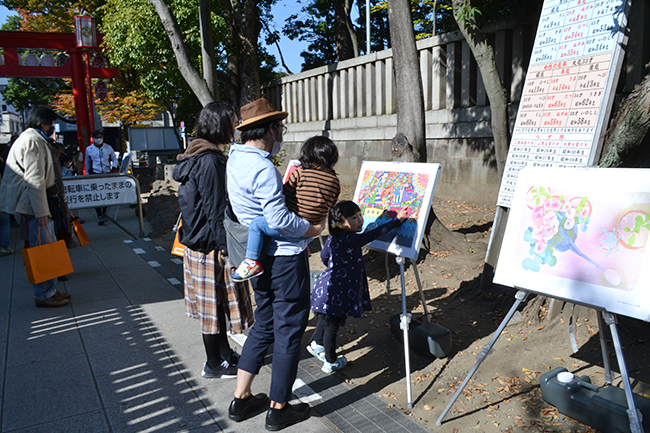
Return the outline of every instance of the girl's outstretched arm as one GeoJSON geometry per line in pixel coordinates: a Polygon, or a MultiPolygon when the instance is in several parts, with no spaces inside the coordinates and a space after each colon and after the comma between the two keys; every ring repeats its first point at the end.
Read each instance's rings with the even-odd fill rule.
{"type": "Polygon", "coordinates": [[[354,237],[355,242],[360,245],[365,245],[370,242],[386,234],[395,228],[400,226],[408,217],[408,209],[404,208],[398,212],[397,217],[391,221],[384,224],[372,230],[363,233],[354,237]]]}

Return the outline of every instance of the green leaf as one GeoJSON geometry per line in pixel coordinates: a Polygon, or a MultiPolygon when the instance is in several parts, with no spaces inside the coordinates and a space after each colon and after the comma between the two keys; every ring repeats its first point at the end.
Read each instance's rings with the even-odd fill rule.
{"type": "Polygon", "coordinates": [[[634,243],[636,239],[635,238],[635,234],[632,234],[628,240],[627,242],[628,246],[632,246],[634,243]]]}

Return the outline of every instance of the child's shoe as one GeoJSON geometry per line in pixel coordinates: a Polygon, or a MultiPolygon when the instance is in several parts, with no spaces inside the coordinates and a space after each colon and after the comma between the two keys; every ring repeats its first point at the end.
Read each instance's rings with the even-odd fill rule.
{"type": "Polygon", "coordinates": [[[321,361],[325,362],[325,350],[324,346],[320,345],[314,341],[312,341],[306,348],[309,353],[321,361]]]}
{"type": "Polygon", "coordinates": [[[236,282],[240,282],[245,281],[263,274],[263,269],[260,262],[246,258],[239,266],[231,275],[231,279],[236,282]]]}
{"type": "Polygon", "coordinates": [[[342,369],[347,365],[347,360],[344,355],[340,355],[334,363],[330,363],[326,361],[324,363],[322,370],[324,373],[329,374],[342,369]]]}

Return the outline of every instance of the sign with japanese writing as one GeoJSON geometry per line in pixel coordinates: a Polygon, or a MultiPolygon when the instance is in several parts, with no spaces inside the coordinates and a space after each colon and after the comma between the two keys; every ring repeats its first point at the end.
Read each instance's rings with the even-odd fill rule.
{"type": "Polygon", "coordinates": [[[114,174],[108,174],[106,175],[80,176],[68,177],[63,179],[68,206],[71,210],[98,207],[106,207],[115,205],[134,204],[138,204],[138,187],[135,179],[129,176],[114,174]]]}
{"type": "Polygon", "coordinates": [[[545,0],[540,20],[502,180],[497,205],[511,207],[519,171],[526,166],[549,168],[572,168],[593,165],[600,152],[604,122],[609,118],[614,92],[614,86],[618,79],[623,56],[621,47],[624,37],[629,0],[545,0]]]}

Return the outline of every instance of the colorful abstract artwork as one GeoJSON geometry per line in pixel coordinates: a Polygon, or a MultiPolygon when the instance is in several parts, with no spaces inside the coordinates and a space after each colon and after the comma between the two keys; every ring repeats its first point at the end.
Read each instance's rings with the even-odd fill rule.
{"type": "Polygon", "coordinates": [[[650,297],[645,294],[650,275],[649,268],[650,250],[647,245],[650,228],[650,171],[638,169],[542,169],[526,168],[522,173],[526,182],[518,185],[508,221],[495,276],[496,282],[602,308],[611,312],[649,320],[650,316],[650,297]]]}
{"type": "Polygon", "coordinates": [[[402,208],[409,208],[410,218],[394,233],[392,232],[369,245],[375,248],[385,250],[404,257],[417,258],[437,179],[440,168],[440,164],[397,163],[388,162],[364,162],[362,166],[354,197],[361,210],[364,217],[364,230],[371,229],[387,222],[402,208]]]}

